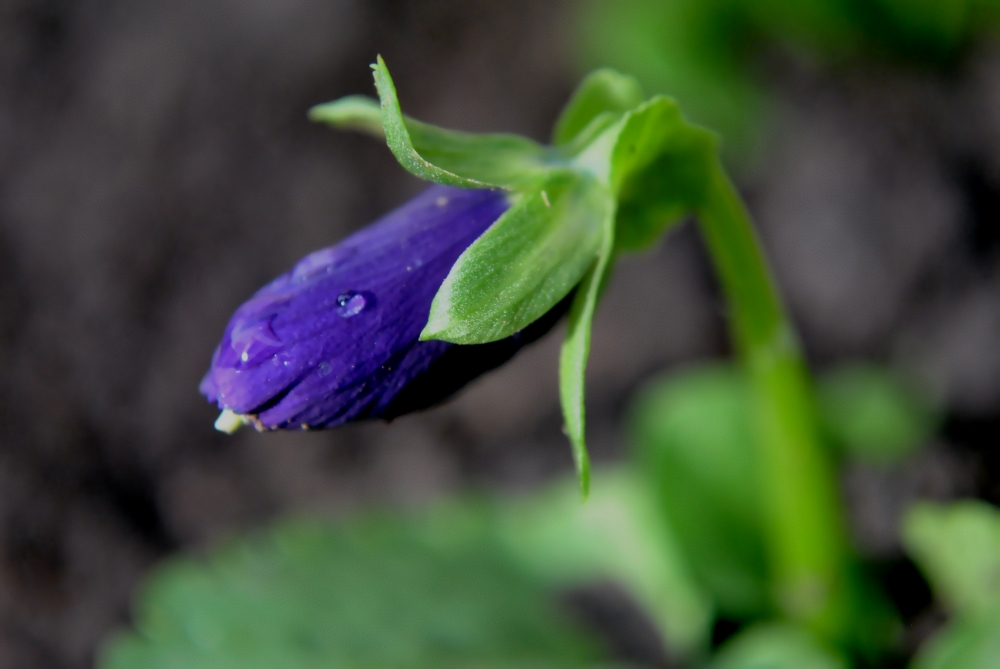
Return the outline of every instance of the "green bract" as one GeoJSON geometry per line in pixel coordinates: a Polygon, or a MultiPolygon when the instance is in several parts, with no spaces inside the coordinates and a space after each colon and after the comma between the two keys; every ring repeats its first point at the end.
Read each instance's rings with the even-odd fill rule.
{"type": "Polygon", "coordinates": [[[508,337],[540,317],[576,288],[560,362],[561,399],[565,421],[584,492],[588,489],[589,467],[584,438],[584,378],[594,311],[616,251],[641,249],[652,245],[669,226],[699,206],[716,160],[716,140],[712,133],[686,122],[673,100],[659,95],[646,101],[636,80],[608,69],[596,71],[583,81],[556,123],[551,147],[512,134],[475,134],[442,129],[404,116],[386,63],[380,58],[372,65],[380,102],[356,95],[314,107],[309,114],[315,120],[384,137],[400,164],[415,176],[433,182],[466,188],[500,188],[509,192],[512,207],[459,258],[436,295],[422,338],[465,344],[487,343],[508,337]]]}

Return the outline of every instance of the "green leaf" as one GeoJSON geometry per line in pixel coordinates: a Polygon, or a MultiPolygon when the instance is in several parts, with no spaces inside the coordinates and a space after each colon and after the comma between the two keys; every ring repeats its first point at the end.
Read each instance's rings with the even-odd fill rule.
{"type": "Polygon", "coordinates": [[[818,399],[821,417],[830,436],[851,455],[878,464],[898,461],[926,442],[932,435],[938,424],[938,416],[929,403],[896,379],[886,370],[873,366],[852,365],[840,369],[823,377],[819,382],[818,399]]]}
{"type": "MultiPolygon", "coordinates": [[[[394,85],[385,62],[380,56],[372,66],[376,85],[380,97],[384,132],[389,147],[401,165],[408,171],[419,178],[443,184],[467,188],[512,187],[535,181],[546,173],[547,149],[529,139],[511,134],[475,134],[446,130],[405,118],[402,114],[394,85]]],[[[371,109],[354,100],[350,105],[334,109],[336,122],[342,123],[344,118],[350,118],[350,125],[371,128],[371,109]]],[[[316,112],[325,120],[329,113],[316,112]]]]}
{"type": "Polygon", "coordinates": [[[598,116],[605,115],[609,121],[617,114],[627,112],[642,103],[645,97],[638,81],[633,77],[605,68],[589,73],[578,86],[557,120],[553,134],[553,144],[558,145],[567,144],[583,132],[598,116]]]}
{"type": "Polygon", "coordinates": [[[802,5],[814,6],[817,2],[717,2],[702,0],[620,0],[613,3],[591,2],[581,4],[579,43],[587,64],[609,65],[634,74],[648,91],[671,94],[680,101],[690,118],[721,132],[726,139],[726,152],[743,158],[760,147],[759,127],[766,100],[759,88],[743,71],[747,61],[740,45],[747,44],[737,32],[746,27],[744,14],[761,4],[771,12],[773,22],[780,19],[782,11],[775,11],[775,7],[790,11],[802,5]]]}
{"type": "Polygon", "coordinates": [[[694,209],[702,200],[706,183],[717,154],[718,143],[715,135],[704,128],[688,123],[682,116],[676,102],[669,98],[657,96],[628,114],[611,157],[611,189],[620,196],[616,222],[616,245],[619,250],[640,250],[654,244],[669,226],[677,222],[694,209]]]}
{"type": "Polygon", "coordinates": [[[950,621],[948,625],[922,646],[911,665],[912,669],[993,669],[1000,666],[1000,618],[994,616],[988,619],[970,619],[959,617],[950,621]]]}
{"type": "Polygon", "coordinates": [[[175,559],[158,569],[146,586],[136,616],[136,632],[121,635],[106,648],[98,665],[104,669],[295,669],[351,667],[588,666],[604,656],[586,635],[568,623],[549,593],[519,568],[481,532],[459,527],[454,541],[446,541],[427,524],[397,519],[368,519],[337,528],[313,522],[285,524],[261,536],[239,540],[205,560],[175,559]]]}
{"type": "Polygon", "coordinates": [[[671,651],[684,655],[693,655],[707,646],[712,620],[712,602],[696,583],[646,481],[629,467],[594,469],[591,495],[586,504],[581,503],[575,482],[561,481],[538,494],[507,502],[500,517],[498,532],[501,542],[520,564],[544,582],[563,587],[576,587],[591,583],[611,581],[622,586],[654,621],[671,651]]]}
{"type": "Polygon", "coordinates": [[[952,611],[971,618],[997,617],[1000,613],[1000,510],[984,502],[967,500],[947,505],[921,503],[914,506],[908,513],[904,521],[902,535],[908,552],[928,578],[936,593],[952,611]]]}
{"type": "Polygon", "coordinates": [[[431,307],[428,323],[421,335],[421,339],[436,339],[465,344],[483,343],[502,339],[521,330],[544,314],[569,293],[596,259],[605,233],[604,222],[611,214],[612,204],[609,195],[593,178],[566,170],[552,172],[546,180],[524,195],[459,257],[435,297],[431,307]]]}
{"type": "Polygon", "coordinates": [[[330,102],[317,105],[310,109],[308,115],[312,121],[325,123],[334,127],[361,131],[381,138],[385,138],[382,110],[378,101],[366,96],[358,95],[352,95],[330,102]]]}
{"type": "Polygon", "coordinates": [[[822,646],[803,629],[788,624],[772,623],[758,625],[750,628],[726,643],[710,665],[711,669],[848,669],[848,663],[833,651],[822,646]]]}
{"type": "Polygon", "coordinates": [[[564,423],[564,430],[571,443],[574,460],[583,496],[588,496],[590,483],[590,463],[585,441],[585,371],[589,354],[592,323],[600,291],[611,268],[614,244],[614,204],[609,204],[604,213],[605,219],[602,225],[604,232],[597,258],[585,276],[574,299],[570,312],[566,336],[560,352],[560,397],[564,423]]]}
{"type": "Polygon", "coordinates": [[[724,614],[741,617],[764,614],[770,609],[768,569],[764,539],[764,521],[754,434],[751,426],[753,407],[750,385],[744,373],[731,365],[712,365],[662,379],[645,389],[636,401],[631,418],[631,436],[636,458],[655,490],[662,510],[676,533],[700,582],[711,594],[724,614]]]}

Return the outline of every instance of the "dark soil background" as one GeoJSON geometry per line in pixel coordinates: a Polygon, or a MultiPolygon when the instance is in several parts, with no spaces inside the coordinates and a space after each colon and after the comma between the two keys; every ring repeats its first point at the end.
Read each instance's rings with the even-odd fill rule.
{"type": "MultiPolygon", "coordinates": [[[[556,389],[557,331],[444,407],[387,424],[366,424],[324,433],[220,435],[211,428],[217,412],[198,395],[196,387],[229,314],[253,291],[309,251],[332,243],[420,190],[379,142],[308,123],[308,106],[347,94],[374,93],[367,64],[380,52],[391,66],[405,110],[418,118],[460,129],[517,131],[542,140],[581,72],[571,54],[573,3],[352,0],[214,0],[138,1],[0,0],[0,667],[87,668],[101,639],[128,620],[130,598],[148,567],[171,550],[197,550],[271,518],[296,513],[342,514],[370,505],[408,507],[472,485],[507,492],[528,489],[572,468],[561,432],[556,389]]],[[[778,103],[767,152],[741,180],[812,361],[819,370],[857,357],[888,363],[920,379],[940,397],[949,415],[940,440],[903,465],[888,469],[849,466],[843,479],[858,544],[882,569],[918,640],[936,619],[924,585],[898,552],[898,514],[912,498],[978,495],[1000,503],[1000,97],[1000,48],[983,43],[945,73],[865,65],[827,73],[780,59],[764,68],[778,103]]],[[[723,309],[695,233],[686,226],[653,252],[622,261],[596,320],[590,380],[590,436],[597,461],[619,459],[625,451],[622,425],[629,394],[655,372],[727,353],[723,309]]],[[[616,617],[612,604],[590,617],[616,617]]]]}

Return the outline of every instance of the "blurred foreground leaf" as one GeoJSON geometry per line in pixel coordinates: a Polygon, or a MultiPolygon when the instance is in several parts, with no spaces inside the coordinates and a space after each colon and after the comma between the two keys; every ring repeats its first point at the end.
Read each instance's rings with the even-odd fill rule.
{"type": "Polygon", "coordinates": [[[987,617],[1000,612],[1000,510],[984,502],[967,500],[948,505],[922,503],[914,506],[907,515],[903,528],[903,538],[907,550],[928,578],[937,594],[953,612],[974,617],[987,617]]]}
{"type": "Polygon", "coordinates": [[[922,648],[912,664],[912,669],[995,669],[1000,666],[1000,619],[995,617],[991,619],[973,620],[962,618],[954,620],[943,630],[936,635],[922,648]]]}
{"type": "Polygon", "coordinates": [[[613,67],[634,74],[647,90],[676,97],[694,120],[718,131],[725,137],[730,157],[748,158],[762,149],[762,125],[772,106],[760,74],[778,53],[790,61],[832,67],[855,61],[876,61],[937,67],[954,65],[977,37],[995,33],[1000,22],[1000,4],[995,0],[621,0],[610,2],[592,0],[579,5],[578,29],[581,58],[586,67],[613,67]]]}
{"type": "Polygon", "coordinates": [[[822,647],[804,630],[790,625],[776,624],[763,624],[749,628],[725,644],[711,664],[711,669],[848,669],[847,662],[830,650],[822,647]]]}
{"type": "MultiPolygon", "coordinates": [[[[715,364],[676,374],[651,384],[636,402],[632,420],[632,438],[641,473],[653,490],[659,509],[674,532],[685,561],[723,615],[744,620],[777,613],[765,543],[763,492],[760,488],[755,434],[752,428],[754,406],[752,388],[744,372],[732,365],[715,364]]],[[[852,564],[834,586],[839,588],[838,605],[831,613],[836,642],[870,657],[877,656],[897,627],[893,612],[859,568],[852,564]]]]}
{"type": "Polygon", "coordinates": [[[825,429],[834,441],[854,457],[878,464],[883,464],[899,460],[924,444],[933,434],[938,424],[938,417],[930,404],[900,382],[884,369],[872,366],[851,365],[827,374],[819,381],[818,402],[825,429]]]}
{"type": "Polygon", "coordinates": [[[904,521],[903,538],[907,550],[928,578],[936,594],[954,615],[949,624],[922,648],[913,665],[917,669],[990,669],[1000,666],[1000,510],[984,502],[967,500],[947,505],[924,503],[913,506],[904,521]]]}
{"type": "Polygon", "coordinates": [[[438,524],[372,518],[336,528],[318,523],[284,523],[265,534],[235,542],[204,561],[182,558],[167,562],[148,583],[135,615],[136,632],[123,634],[106,648],[100,666],[106,669],[255,669],[361,667],[541,667],[586,666],[602,658],[599,648],[565,620],[548,591],[517,568],[481,534],[482,521],[448,528],[438,524]]]}
{"type": "Polygon", "coordinates": [[[594,470],[593,491],[586,504],[582,504],[572,481],[564,481],[542,492],[506,505],[499,516],[498,537],[519,563],[544,582],[566,587],[611,580],[622,585],[638,604],[642,605],[659,629],[671,651],[680,654],[692,654],[707,646],[713,612],[710,600],[698,585],[645,480],[630,467],[594,470]]]}
{"type": "Polygon", "coordinates": [[[636,402],[632,425],[633,442],[640,466],[655,489],[659,505],[682,544],[695,573],[726,615],[743,617],[765,613],[770,608],[758,478],[751,426],[752,409],[749,385],[744,375],[731,365],[714,365],[678,374],[650,386],[636,402]]]}

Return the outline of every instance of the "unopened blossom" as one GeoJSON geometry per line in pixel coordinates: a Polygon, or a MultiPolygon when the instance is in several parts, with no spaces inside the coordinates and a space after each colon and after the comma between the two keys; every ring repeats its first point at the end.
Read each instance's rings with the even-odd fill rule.
{"type": "Polygon", "coordinates": [[[217,424],[223,430],[250,421],[259,429],[302,429],[328,427],[363,418],[389,418],[437,403],[475,377],[509,359],[522,346],[544,334],[565,309],[562,305],[511,338],[488,344],[463,347],[440,341],[419,341],[435,295],[457,258],[509,207],[506,194],[498,190],[466,190],[434,185],[406,204],[334,246],[311,253],[240,306],[228,324],[200,386],[201,393],[225,411],[217,424]]]}

